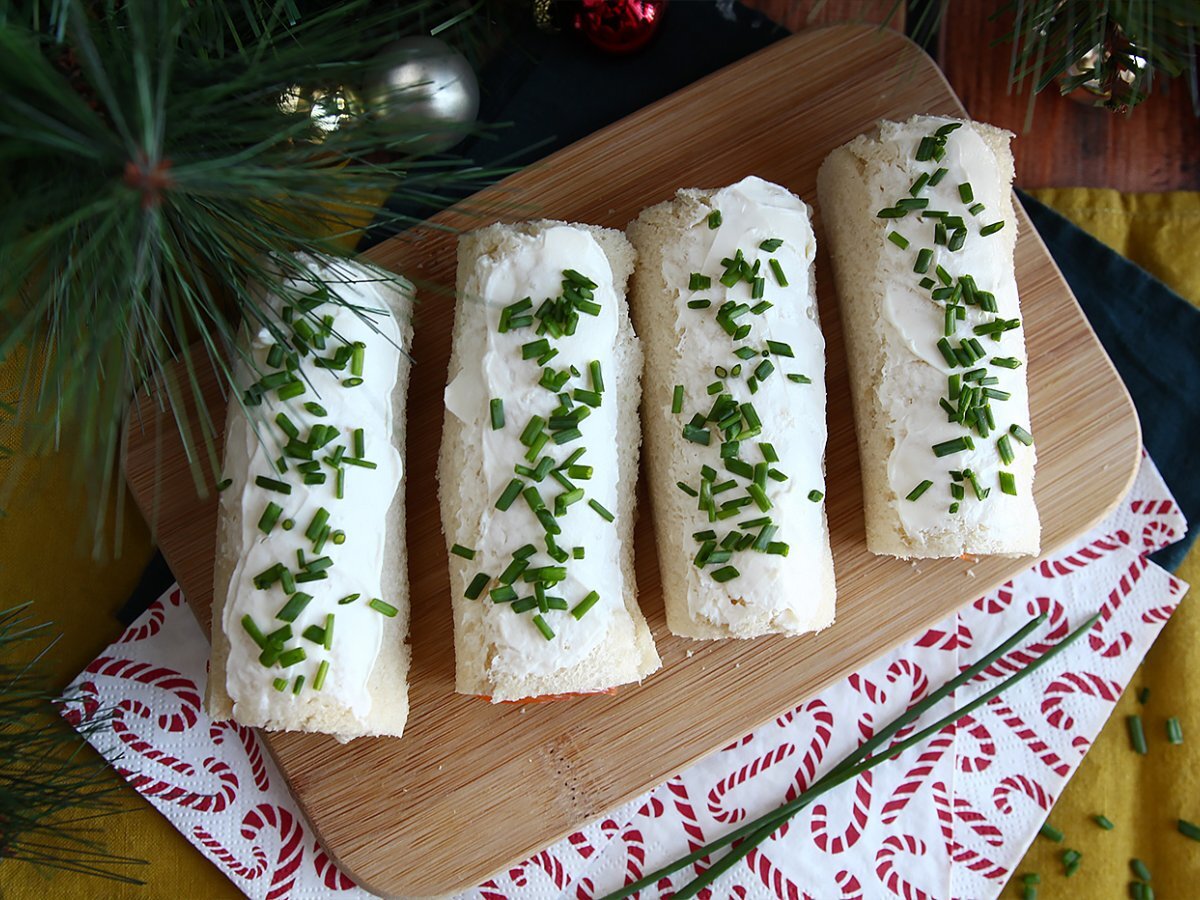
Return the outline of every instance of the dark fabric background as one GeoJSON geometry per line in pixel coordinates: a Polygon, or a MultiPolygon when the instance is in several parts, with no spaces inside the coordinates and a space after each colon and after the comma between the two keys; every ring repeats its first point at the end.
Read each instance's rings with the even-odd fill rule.
{"type": "MultiPolygon", "coordinates": [[[[786,31],[754,12],[735,5],[725,11],[709,0],[674,1],[652,43],[636,55],[616,56],[601,53],[571,34],[548,35],[521,27],[479,75],[482,91],[480,121],[498,126],[484,136],[471,139],[455,150],[482,166],[518,166],[528,164],[787,35],[786,31]]],[[[1146,446],[1190,522],[1200,521],[1200,482],[1190,471],[1200,430],[1200,312],[1156,280],[1032,198],[1020,198],[1125,381],[1139,411],[1146,446]]],[[[153,563],[121,616],[129,622],[170,584],[170,576],[160,559],[153,563]]],[[[1190,539],[1159,552],[1154,559],[1173,569],[1185,556],[1190,539]]],[[[363,243],[363,249],[391,236],[384,229],[375,229],[363,243]]],[[[409,207],[403,211],[420,219],[437,211],[438,207],[409,207]]]]}

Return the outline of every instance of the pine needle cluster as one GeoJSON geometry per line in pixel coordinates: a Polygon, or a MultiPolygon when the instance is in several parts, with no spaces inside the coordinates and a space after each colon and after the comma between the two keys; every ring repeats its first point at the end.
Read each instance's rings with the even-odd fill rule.
{"type": "Polygon", "coordinates": [[[401,210],[480,187],[494,177],[462,161],[405,155],[429,125],[418,120],[396,125],[350,103],[339,128],[327,132],[296,97],[321,92],[334,99],[363,84],[380,64],[376,51],[399,36],[430,33],[476,41],[488,24],[481,5],[433,1],[309,3],[298,0],[30,0],[0,4],[0,362],[21,352],[29,362],[18,397],[0,397],[18,415],[26,444],[11,450],[33,454],[61,444],[71,445],[98,524],[117,470],[122,422],[136,390],[151,384],[167,398],[205,483],[214,482],[213,424],[202,410],[189,417],[183,400],[198,396],[196,370],[210,363],[228,380],[238,324],[265,321],[262,289],[278,289],[291,278],[310,285],[315,278],[300,258],[322,262],[347,255],[368,224],[410,225],[401,210]],[[164,381],[162,366],[182,359],[182,379],[164,381]],[[378,203],[389,194],[401,201],[380,212],[378,203]]]}

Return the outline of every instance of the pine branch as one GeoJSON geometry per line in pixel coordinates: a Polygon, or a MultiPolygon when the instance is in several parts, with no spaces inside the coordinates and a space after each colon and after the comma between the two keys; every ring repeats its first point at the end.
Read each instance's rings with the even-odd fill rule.
{"type": "Polygon", "coordinates": [[[70,442],[78,465],[75,477],[94,488],[88,494],[97,537],[116,469],[122,421],[136,390],[151,384],[169,397],[201,491],[217,480],[216,424],[203,409],[189,418],[182,401],[198,397],[198,367],[210,361],[230,385],[240,322],[266,323],[262,289],[290,298],[317,284],[302,258],[320,263],[347,256],[369,222],[402,228],[415,223],[400,213],[377,209],[386,195],[423,203],[483,187],[499,174],[456,159],[418,159],[380,151],[400,151],[425,123],[395,126],[359,111],[334,132],[322,133],[306,110],[292,110],[285,101],[290,92],[361,86],[380,64],[372,56],[398,35],[442,28],[443,37],[476,36],[487,27],[478,2],[299,3],[294,0],[210,0],[201,3],[28,1],[0,15],[0,267],[0,362],[32,346],[45,348],[40,370],[30,372],[14,405],[27,443],[18,452],[34,453],[70,442]],[[182,362],[179,382],[168,381],[161,368],[176,359],[182,362]],[[188,349],[199,338],[206,361],[188,349]]]}

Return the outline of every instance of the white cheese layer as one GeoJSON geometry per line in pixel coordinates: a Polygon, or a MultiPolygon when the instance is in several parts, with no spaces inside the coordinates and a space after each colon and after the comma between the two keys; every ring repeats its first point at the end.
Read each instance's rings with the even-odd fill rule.
{"type": "MultiPolygon", "coordinates": [[[[611,268],[602,247],[586,230],[563,225],[551,227],[533,236],[521,236],[515,252],[479,258],[464,286],[465,303],[480,303],[480,314],[469,317],[458,337],[463,368],[445,390],[446,407],[475,434],[482,451],[483,481],[478,488],[489,500],[479,520],[461,523],[463,533],[479,535],[471,570],[491,575],[490,590],[518,548],[532,543],[537,550],[529,559],[530,568],[560,564],[567,568],[567,579],[547,590],[547,594],[563,598],[572,609],[594,590],[601,598],[581,619],[556,609],[541,614],[555,635],[548,641],[532,621],[538,610],[516,613],[509,603],[494,603],[487,592],[465,606],[463,626],[482,633],[494,650],[488,664],[496,679],[552,674],[582,662],[604,637],[614,615],[626,616],[617,522],[607,522],[587,502],[593,499],[614,515],[619,515],[616,384],[618,309],[611,268]],[[539,383],[544,371],[535,359],[522,359],[522,346],[539,338],[532,325],[499,333],[500,312],[507,306],[530,296],[534,313],[545,299],[560,297],[565,268],[574,270],[594,281],[598,316],[580,315],[575,335],[549,339],[558,354],[545,365],[560,371],[574,366],[578,373],[561,390],[591,389],[590,364],[599,361],[606,387],[601,402],[579,426],[582,438],[561,445],[549,440],[536,456],[552,456],[556,467],[579,448],[587,448],[577,464],[592,467],[591,479],[570,479],[585,492],[585,499],[569,506],[557,520],[562,532],[553,539],[562,550],[584,547],[584,558],[558,563],[547,554],[545,530],[521,495],[504,511],[494,505],[515,476],[514,466],[534,466],[520,437],[533,415],[547,420],[560,399],[539,383]],[[505,427],[492,429],[489,404],[494,397],[503,401],[505,427]]],[[[521,476],[524,486],[535,486],[549,510],[566,488],[549,475],[540,482],[521,476]]],[[[520,578],[512,585],[522,598],[532,593],[531,586],[520,578]]]]}
{"type": "MultiPolygon", "coordinates": [[[[279,720],[303,694],[313,690],[321,662],[330,663],[321,690],[322,701],[349,709],[356,718],[364,721],[372,709],[367,683],[380,650],[384,616],[367,604],[373,598],[389,601],[381,588],[388,511],[403,475],[402,458],[393,445],[392,395],[397,376],[402,332],[382,297],[391,286],[348,279],[370,277],[363,270],[340,267],[316,272],[351,309],[333,302],[320,303],[305,319],[313,325],[332,315],[334,335],[326,338],[326,348],[301,357],[297,376],[307,385],[303,394],[283,402],[267,390],[260,405],[248,407],[254,427],[242,416],[234,419],[226,447],[225,476],[232,482],[221,496],[224,515],[238,514],[242,525],[239,558],[221,623],[230,643],[226,682],[236,717],[249,721],[279,720]],[[265,590],[255,587],[254,578],[278,562],[300,575],[298,551],[308,560],[329,557],[328,578],[296,583],[295,588],[313,597],[291,625],[292,635],[285,647],[304,649],[306,659],[288,667],[267,667],[258,659],[262,651],[241,624],[248,614],[264,635],[287,624],[276,617],[290,599],[279,580],[265,590]],[[286,473],[275,466],[288,439],[275,418],[282,411],[305,439],[315,423],[338,428],[338,435],[312,456],[321,461],[341,447],[350,458],[354,455],[353,429],[364,428],[365,456],[377,469],[345,465],[344,499],[336,498],[337,470],[323,460],[318,470],[326,475],[324,484],[306,484],[298,466],[306,460],[288,458],[286,473]],[[317,367],[316,357],[331,357],[342,343],[364,343],[362,384],[348,388],[341,383],[352,375],[349,366],[340,371],[317,367]],[[319,553],[305,534],[319,509],[328,511],[330,532],[344,531],[342,544],[328,538],[319,553]],[[301,635],[312,625],[323,629],[330,614],[334,616],[332,650],[301,635]],[[271,501],[284,510],[268,535],[259,529],[260,518],[271,501]],[[285,494],[256,485],[259,475],[287,483],[291,492],[285,494]],[[319,416],[304,408],[304,403],[318,403],[327,413],[319,416]],[[288,680],[282,692],[272,686],[277,677],[288,680]],[[292,693],[298,676],[305,676],[299,693],[292,693]],[[359,593],[357,600],[339,605],[339,599],[359,593]],[[285,519],[295,524],[285,531],[285,519]]],[[[252,336],[250,351],[259,372],[240,359],[235,370],[237,382],[243,389],[274,369],[266,363],[275,338],[265,326],[252,336]]],[[[278,321],[284,304],[275,296],[265,299],[278,321]]],[[[286,335],[292,328],[279,322],[286,335]]]]}
{"type": "Polygon", "coordinates": [[[883,122],[879,144],[885,155],[877,185],[881,209],[909,195],[909,188],[922,173],[932,175],[939,167],[949,170],[937,185],[919,191],[929,202],[928,208],[963,217],[969,235],[958,251],[933,243],[935,221],[912,211],[902,219],[888,220],[867,239],[882,241],[880,281],[884,287],[883,326],[887,363],[880,384],[880,399],[895,440],[887,465],[894,505],[905,530],[913,538],[946,530],[953,521],[1008,529],[1033,507],[1032,488],[1035,451],[1009,437],[1016,461],[1003,466],[995,442],[1014,425],[1031,429],[1023,327],[1004,332],[998,340],[973,334],[973,327],[998,319],[1021,318],[1012,256],[1017,222],[1005,221],[1002,232],[980,236],[979,228],[1000,220],[1009,203],[1009,185],[1001,181],[994,153],[971,126],[962,127],[948,135],[943,160],[919,162],[914,158],[921,139],[952,119],[924,117],[904,123],[883,122]],[[1012,395],[1006,400],[991,400],[995,427],[987,438],[972,433],[974,449],[937,458],[931,447],[967,433],[963,425],[949,422],[938,400],[948,395],[947,376],[987,367],[987,376],[999,379],[992,387],[1012,395]],[[993,293],[997,309],[994,314],[969,305],[950,342],[957,347],[962,338],[977,337],[987,356],[968,367],[950,367],[937,346],[944,333],[944,303],[930,299],[930,290],[919,286],[923,276],[937,280],[938,265],[954,280],[971,274],[979,290],[993,293]],[[974,470],[982,487],[991,489],[986,501],[978,501],[969,482],[953,520],[949,517],[951,470],[974,470]],[[925,247],[934,251],[926,276],[912,271],[918,252],[925,247]],[[999,491],[998,471],[1012,472],[1018,493],[1014,496],[999,491]],[[1015,370],[989,364],[996,357],[1016,357],[1023,365],[1015,370]],[[904,498],[926,478],[934,483],[916,502],[904,498]],[[894,230],[910,244],[903,250],[886,238],[894,230]],[[964,203],[959,192],[960,184],[970,184],[974,199],[964,203]],[[974,216],[967,207],[982,202],[986,208],[974,216]],[[928,365],[911,365],[917,359],[928,365]]]}
{"type": "MultiPolygon", "coordinates": [[[[736,516],[714,523],[690,501],[691,514],[679,523],[683,545],[700,549],[692,533],[713,529],[719,539],[741,522],[769,515],[778,531],[771,540],[789,544],[787,557],[748,550],[734,553],[730,562],[741,574],[723,584],[712,578],[717,565],[688,569],[688,605],[693,618],[734,628],[767,612],[775,630],[800,631],[828,625],[830,609],[818,610],[813,585],[824,565],[827,545],[823,501],[809,500],[810,491],[825,492],[824,453],[827,438],[824,342],[818,321],[812,274],[815,246],[807,205],[782,188],[754,176],[715,192],[710,205],[722,216],[719,227],[711,229],[706,218],[688,224],[686,237],[664,253],[663,274],[667,283],[680,288],[675,302],[679,347],[671,362],[670,383],[684,386],[683,411],[675,418],[680,429],[699,411],[707,414],[715,398],[706,388],[718,379],[715,367],[743,366],[739,377],[725,377],[723,390],[740,403],[751,403],[762,424],[762,434],[741,442],[740,458],[751,465],[764,461],[759,443],[771,443],[780,458],[770,466],[788,476],[786,481],[767,480],[766,491],[773,508],[765,512],[751,503],[736,516]],[[732,258],[740,250],[751,265],[761,260],[760,275],[765,278],[764,299],[774,305],[762,314],[748,314],[736,321],[753,326],[749,336],[735,342],[716,321],[716,310],[727,301],[756,305],[750,284],[740,281],[728,289],[718,281],[724,270],[721,259],[732,258]],[[742,360],[733,354],[738,347],[765,348],[768,340],[789,344],[795,358],[774,354],[742,360]],[[776,369],[752,394],[746,377],[767,358],[776,369]],[[711,288],[689,290],[692,272],[711,277],[711,288]],[[768,261],[776,259],[788,285],[781,286],[768,261]],[[760,249],[760,244],[775,238],[783,243],[773,251],[760,249]],[[689,301],[711,299],[709,308],[689,309],[689,301]],[[809,384],[790,382],[787,374],[808,376],[809,384]]],[[[717,484],[733,478],[720,456],[721,437],[714,427],[708,447],[680,438],[671,446],[670,477],[699,490],[702,465],[717,470],[717,484]]],[[[747,479],[736,477],[737,486],[715,496],[717,504],[746,494],[747,479]]]]}

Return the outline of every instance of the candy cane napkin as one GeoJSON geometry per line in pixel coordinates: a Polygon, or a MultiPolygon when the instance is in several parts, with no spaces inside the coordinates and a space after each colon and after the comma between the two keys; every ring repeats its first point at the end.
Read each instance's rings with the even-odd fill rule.
{"type": "MultiPolygon", "coordinates": [[[[1146,554],[1181,538],[1187,526],[1152,462],[1146,457],[1130,494],[1100,527],[923,634],[604,818],[461,896],[472,898],[591,898],[616,889],[793,797],[881,726],[988,651],[1040,611],[1049,619],[1029,645],[1005,657],[895,740],[945,714],[1015,671],[1100,608],[1102,620],[1079,642],[1022,684],[896,759],[827,794],[715,883],[713,898],[952,898],[987,900],[999,893],[1148,649],[1186,591],[1186,585],[1148,561],[1146,554]]],[[[76,726],[111,708],[113,728],[88,732],[89,742],[113,759],[117,770],[241,890],[252,898],[370,897],[325,854],[255,732],[228,722],[213,723],[202,711],[208,643],[176,587],[165,594],[76,679],[64,716],[76,726]]],[[[707,868],[702,861],[643,893],[652,897],[668,893],[707,868]]]]}

